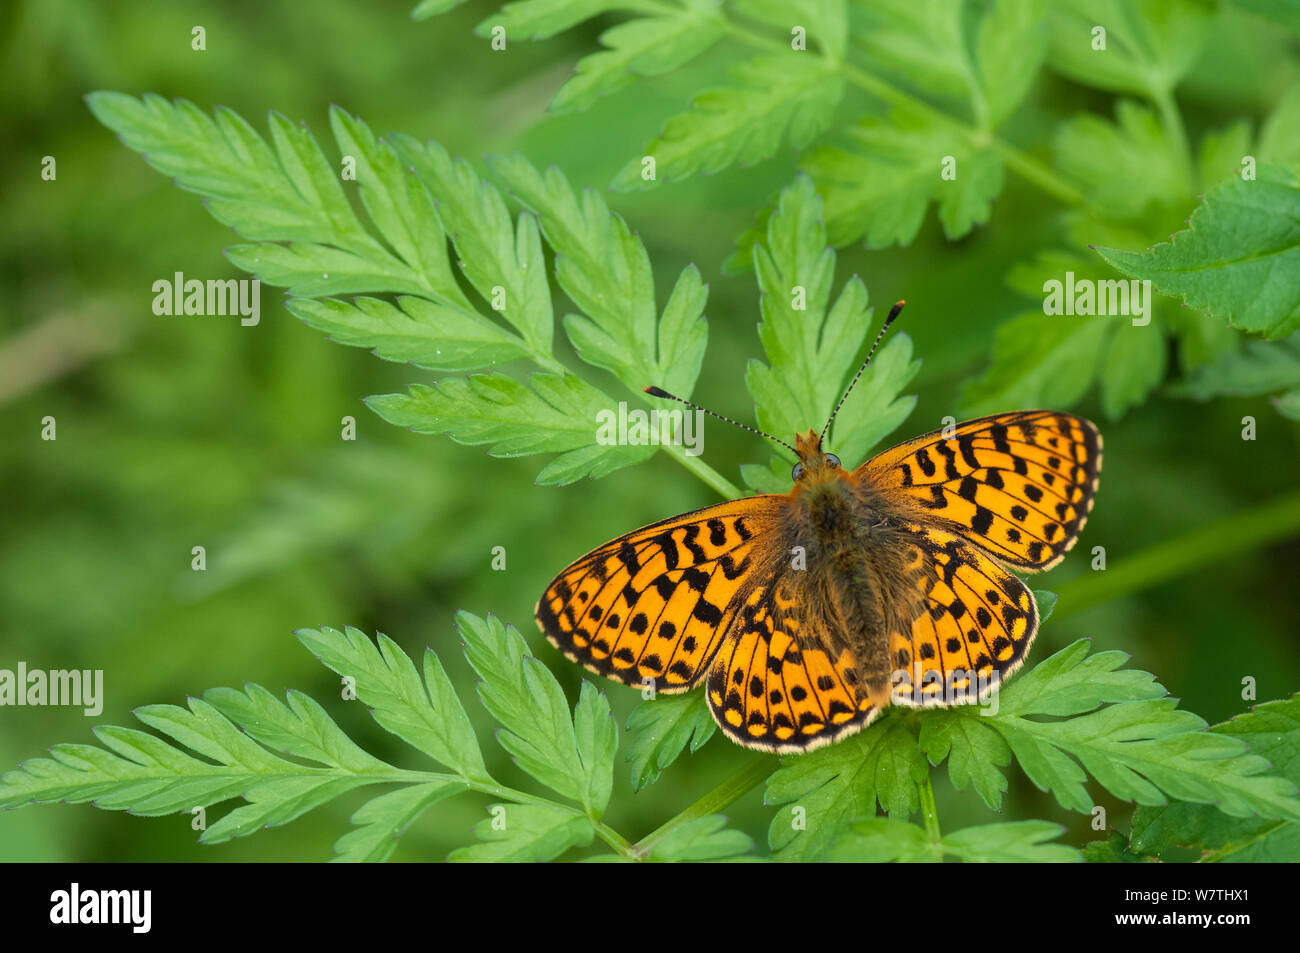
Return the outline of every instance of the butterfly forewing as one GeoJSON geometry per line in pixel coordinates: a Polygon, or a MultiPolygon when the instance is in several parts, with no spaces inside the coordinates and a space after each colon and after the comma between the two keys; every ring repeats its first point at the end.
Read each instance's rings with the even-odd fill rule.
{"type": "Polygon", "coordinates": [[[766,564],[776,557],[770,548],[783,497],[759,496],[718,504],[647,526],[594,550],[565,569],[549,586],[537,605],[536,619],[549,640],[567,656],[599,674],[638,686],[651,678],[657,690],[672,693],[687,690],[700,681],[730,622],[757,581],[772,573],[766,564]]]}
{"type": "Polygon", "coordinates": [[[1093,423],[1071,414],[1040,410],[993,415],[957,424],[947,432],[936,431],[894,447],[863,464],[854,475],[883,490],[895,492],[919,505],[927,517],[970,538],[1000,560],[1021,569],[1040,572],[1057,564],[1077,539],[1091,509],[1098,483],[1103,443],[1093,423]]]}

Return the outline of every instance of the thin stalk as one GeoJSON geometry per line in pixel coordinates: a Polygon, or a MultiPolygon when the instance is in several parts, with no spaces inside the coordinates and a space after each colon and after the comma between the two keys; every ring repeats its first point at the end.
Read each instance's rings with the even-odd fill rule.
{"type": "Polygon", "coordinates": [[[1054,620],[1163,583],[1194,571],[1222,563],[1234,556],[1300,533],[1300,492],[1290,492],[1258,507],[1234,514],[1152,546],[1117,562],[1106,570],[1091,572],[1062,586],[1054,620]]]}
{"type": "Polygon", "coordinates": [[[1173,144],[1179,159],[1181,172],[1185,179],[1183,192],[1189,194],[1194,190],[1191,151],[1180,111],[1170,89],[1163,87],[1152,88],[1151,96],[1158,109],[1163,127],[1173,144]]]}
{"type": "Polygon", "coordinates": [[[938,844],[942,836],[937,813],[937,808],[931,780],[931,772],[928,767],[923,782],[919,787],[920,803],[920,809],[926,832],[932,842],[938,844]]]}
{"type": "Polygon", "coordinates": [[[662,448],[683,466],[698,477],[728,500],[736,499],[744,495],[743,491],[728,480],[697,456],[691,456],[686,453],[684,447],[676,445],[670,445],[662,448]]]}
{"type": "Polygon", "coordinates": [[[740,770],[637,843],[632,849],[639,857],[648,855],[654,844],[675,829],[689,822],[718,812],[737,800],[768,777],[775,770],[776,764],[770,756],[760,755],[755,757],[740,770]]]}

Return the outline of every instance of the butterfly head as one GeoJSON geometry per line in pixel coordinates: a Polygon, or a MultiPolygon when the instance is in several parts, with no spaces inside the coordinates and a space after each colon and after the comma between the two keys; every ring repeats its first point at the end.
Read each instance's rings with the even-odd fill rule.
{"type": "Polygon", "coordinates": [[[795,449],[799,459],[792,470],[792,477],[796,484],[818,482],[842,477],[843,471],[840,459],[835,454],[823,452],[821,444],[821,437],[816,431],[811,430],[802,434],[796,434],[795,449]]]}

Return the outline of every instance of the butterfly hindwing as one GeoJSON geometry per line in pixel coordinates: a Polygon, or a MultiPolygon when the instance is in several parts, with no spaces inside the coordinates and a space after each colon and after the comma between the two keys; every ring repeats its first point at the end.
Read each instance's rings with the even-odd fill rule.
{"type": "Polygon", "coordinates": [[[867,725],[881,710],[864,689],[854,656],[845,649],[832,661],[825,634],[809,631],[801,621],[803,602],[793,572],[786,577],[754,590],[732,622],[709,670],[706,694],[715,720],[734,741],[748,747],[780,753],[800,752],[820,747],[867,725]]]}
{"type": "Polygon", "coordinates": [[[980,549],[949,530],[916,524],[911,547],[923,570],[918,576],[927,588],[924,611],[890,633],[891,662],[894,667],[893,702],[910,705],[949,705],[975,701],[1021,665],[1037,632],[1039,616],[1033,596],[1023,582],[980,549]]]}
{"type": "Polygon", "coordinates": [[[637,686],[652,678],[658,692],[683,692],[699,682],[753,581],[764,574],[779,514],[780,496],[758,496],[719,504],[646,526],[602,546],[573,563],[556,577],[539,600],[535,617],[547,637],[562,653],[598,674],[637,686]]]}
{"type": "Polygon", "coordinates": [[[1023,570],[1040,571],[1056,565],[1076,541],[1094,502],[1102,459],[1102,440],[1093,423],[1071,414],[1039,410],[994,415],[956,424],[946,437],[942,429],[899,445],[864,463],[854,474],[882,491],[901,494],[918,506],[927,518],[961,532],[1004,563],[1023,570]]]}

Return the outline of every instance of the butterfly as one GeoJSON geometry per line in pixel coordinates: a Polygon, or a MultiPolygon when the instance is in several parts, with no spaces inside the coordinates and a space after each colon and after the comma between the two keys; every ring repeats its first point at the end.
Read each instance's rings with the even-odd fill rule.
{"type": "MultiPolygon", "coordinates": [[[[551,582],[537,604],[536,620],[550,642],[566,656],[604,677],[670,694],[688,691],[703,682],[710,711],[723,732],[740,745],[780,754],[810,751],[861,730],[891,704],[915,707],[978,702],[1021,666],[1038,630],[1039,614],[1032,592],[1012,570],[1036,573],[1056,566],[1076,542],[1095,501],[1102,459],[1102,437],[1090,421],[1061,411],[1029,410],[982,416],[906,441],[849,470],[822,445],[835,413],[820,434],[812,430],[796,435],[792,490],[719,503],[646,526],[612,540],[572,563],[551,582]]],[[[871,354],[904,304],[899,301],[883,324],[871,354]]],[[[704,409],[651,386],[646,392],[704,409]]]]}

